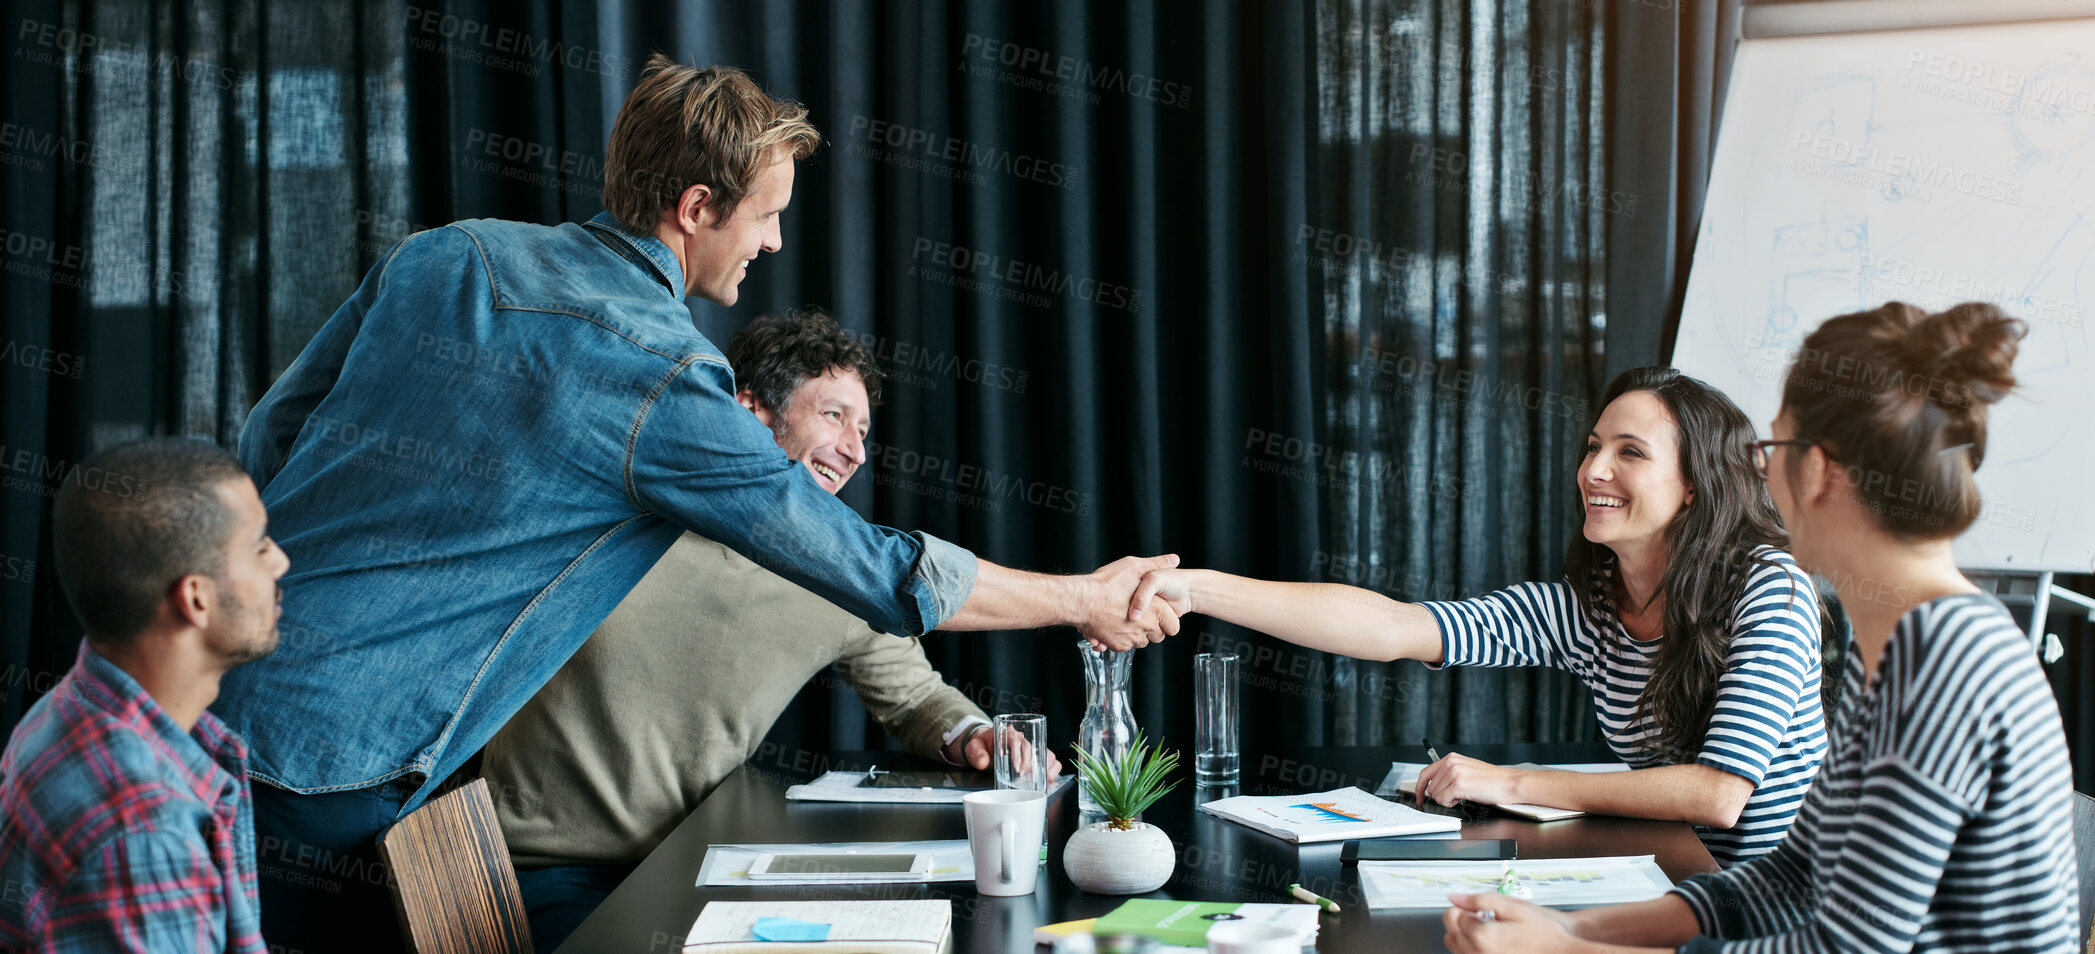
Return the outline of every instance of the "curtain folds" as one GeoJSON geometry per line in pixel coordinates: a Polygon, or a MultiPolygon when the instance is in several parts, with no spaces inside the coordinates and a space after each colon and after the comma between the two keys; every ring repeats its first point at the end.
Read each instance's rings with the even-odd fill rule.
{"type": "MultiPolygon", "coordinates": [[[[470,216],[572,222],[599,210],[605,136],[648,51],[745,67],[772,92],[806,102],[829,142],[799,170],[781,252],[755,262],[734,309],[693,302],[695,326],[719,341],[768,308],[821,303],[868,340],[892,373],[864,467],[844,498],[879,522],[935,532],[999,562],[1069,573],[1130,553],[1179,552],[1188,564],[1277,579],[1351,582],[1400,599],[1448,598],[1557,574],[1570,521],[1575,450],[1610,370],[1658,360],[1668,305],[1615,244],[1683,206],[1622,171],[1649,124],[1602,121],[1623,103],[1620,14],[1607,5],[1546,0],[1329,0],[1293,3],[641,3],[162,0],[26,0],[4,66],[7,121],[28,132],[0,144],[0,225],[12,237],[0,286],[5,339],[77,358],[78,376],[8,365],[1,437],[12,482],[0,496],[0,557],[33,564],[32,580],[0,580],[0,731],[70,662],[79,635],[48,568],[48,496],[66,465],[113,441],[153,432],[231,441],[251,405],[386,250],[412,231],[470,216]],[[55,264],[18,253],[33,238],[55,264]]],[[[1137,718],[1174,748],[1190,744],[1189,656],[1208,649],[1244,653],[1247,752],[1288,739],[1332,743],[1567,739],[1591,733],[1585,694],[1559,675],[1524,671],[1429,673],[1415,663],[1358,664],[1196,617],[1185,633],[1134,661],[1137,718]]],[[[927,637],[933,663],[986,709],[1046,711],[1058,742],[1073,737],[1083,701],[1073,633],[1057,632],[927,637]]],[[[818,679],[772,735],[778,752],[819,752],[881,744],[847,689],[818,679]]],[[[1250,759],[1245,783],[1299,789],[1300,779],[1250,759]]]]}
{"type": "MultiPolygon", "coordinates": [[[[1625,211],[1610,195],[1600,147],[1606,128],[1599,107],[1604,46],[1599,16],[1587,5],[1360,0],[1319,5],[1320,162],[1328,183],[1306,257],[1323,282],[1323,319],[1336,368],[1323,417],[1339,475],[1329,486],[1326,579],[1366,586],[1401,600],[1459,598],[1522,580],[1557,579],[1572,518],[1573,474],[1592,404],[1605,382],[1606,218],[1625,211]]],[[[1416,664],[1337,661],[1338,679],[1357,690],[1336,694],[1329,716],[1334,742],[1413,744],[1424,735],[1459,743],[1590,738],[1593,725],[1586,693],[1564,674],[1528,670],[1428,673],[1416,664]]]]}

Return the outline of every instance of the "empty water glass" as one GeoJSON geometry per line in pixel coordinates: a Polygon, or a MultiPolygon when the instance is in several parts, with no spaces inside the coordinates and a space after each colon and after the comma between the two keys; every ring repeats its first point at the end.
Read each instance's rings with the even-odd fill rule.
{"type": "Polygon", "coordinates": [[[1196,781],[1202,783],[1234,782],[1239,778],[1239,716],[1238,681],[1241,660],[1236,654],[1200,653],[1194,658],[1195,720],[1195,748],[1194,771],[1196,781]]]}
{"type": "Polygon", "coordinates": [[[1045,750],[1046,717],[1040,714],[1021,713],[996,715],[992,740],[996,786],[1000,789],[1019,789],[1046,792],[1047,788],[1047,766],[1042,754],[1045,750]]]}

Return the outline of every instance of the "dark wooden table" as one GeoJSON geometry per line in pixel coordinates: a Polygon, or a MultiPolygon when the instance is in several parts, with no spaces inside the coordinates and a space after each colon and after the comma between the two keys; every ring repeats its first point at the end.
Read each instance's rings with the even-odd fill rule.
{"type": "MultiPolygon", "coordinates": [[[[898,899],[941,898],[954,902],[954,953],[1032,954],[1032,932],[1038,925],[1105,914],[1125,899],[1084,893],[1071,885],[1061,866],[1061,849],[1079,823],[1074,786],[1055,796],[1048,808],[1049,859],[1036,894],[1014,898],[979,897],[970,882],[872,885],[695,887],[697,874],[708,844],[965,839],[960,806],[788,802],[783,789],[803,778],[744,765],[708,797],[555,953],[634,952],[675,954],[703,905],[712,900],[898,899]]],[[[1183,783],[1143,817],[1170,833],[1178,852],[1178,869],[1166,886],[1144,898],[1289,902],[1288,884],[1298,882],[1341,903],[1342,913],[1324,916],[1317,946],[1320,951],[1442,951],[1439,911],[1369,911],[1361,899],[1356,869],[1339,863],[1340,842],[1299,846],[1195,810],[1198,801],[1229,794],[1293,794],[1355,785],[1372,792],[1394,760],[1424,761],[1417,746],[1305,748],[1276,755],[1248,756],[1239,786],[1219,792],[1183,783]]],[[[1520,858],[1651,854],[1674,881],[1717,868],[1690,827],[1683,823],[1592,816],[1542,824],[1496,816],[1464,824],[1463,838],[1516,838],[1520,858]]],[[[1496,762],[1611,761],[1605,744],[1569,746],[1462,746],[1462,753],[1496,762]]],[[[828,768],[909,767],[895,752],[841,754],[828,768]]]]}

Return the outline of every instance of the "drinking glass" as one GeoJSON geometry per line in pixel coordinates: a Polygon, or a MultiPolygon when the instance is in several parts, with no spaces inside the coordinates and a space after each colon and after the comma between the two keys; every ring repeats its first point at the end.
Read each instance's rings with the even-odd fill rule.
{"type": "Polygon", "coordinates": [[[1046,717],[1040,713],[998,714],[994,720],[992,741],[996,785],[997,789],[1016,789],[1047,792],[1046,762],[1040,755],[1046,751],[1046,717]]]}
{"type": "Polygon", "coordinates": [[[1195,780],[1201,783],[1235,782],[1239,776],[1239,705],[1238,690],[1240,659],[1236,654],[1200,653],[1194,658],[1195,720],[1195,780]]]}

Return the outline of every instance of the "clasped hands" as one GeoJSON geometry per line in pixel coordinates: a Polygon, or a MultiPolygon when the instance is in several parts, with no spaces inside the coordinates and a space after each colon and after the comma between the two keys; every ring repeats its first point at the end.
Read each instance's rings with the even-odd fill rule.
{"type": "Polygon", "coordinates": [[[1105,565],[1082,578],[1089,586],[1087,618],[1077,627],[1093,649],[1119,651],[1144,647],[1180,632],[1180,618],[1190,611],[1190,601],[1183,592],[1172,593],[1165,582],[1177,577],[1169,572],[1180,565],[1176,554],[1167,554],[1154,557],[1126,557],[1105,565]],[[1167,586],[1166,592],[1157,592],[1160,586],[1167,586]]]}
{"type": "Polygon", "coordinates": [[[1093,649],[1120,651],[1144,647],[1180,631],[1179,613],[1164,599],[1146,599],[1139,609],[1133,601],[1145,575],[1152,571],[1174,568],[1180,563],[1175,553],[1152,557],[1124,557],[1079,578],[1085,583],[1085,609],[1077,628],[1093,649]]]}

